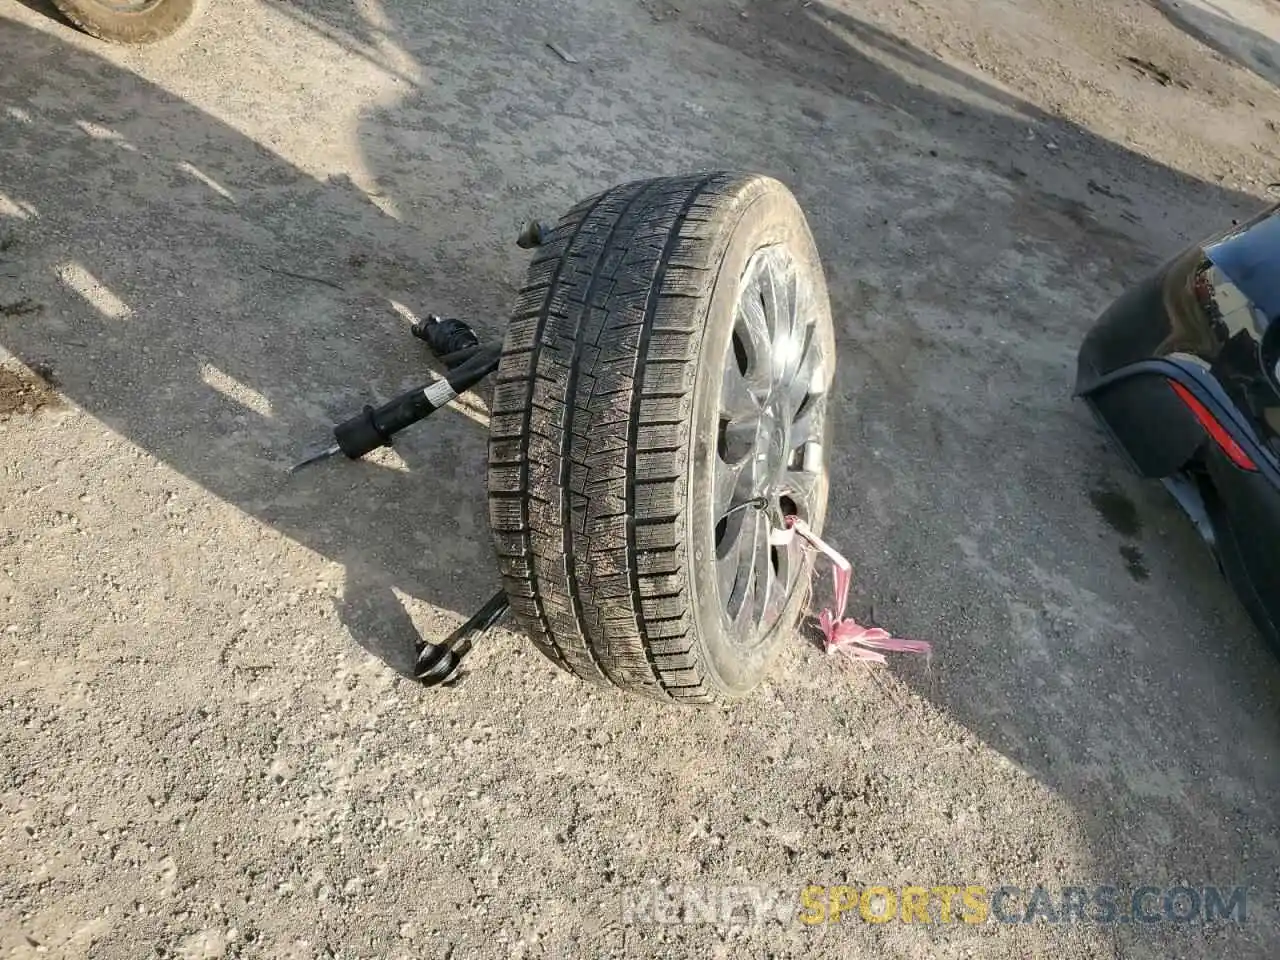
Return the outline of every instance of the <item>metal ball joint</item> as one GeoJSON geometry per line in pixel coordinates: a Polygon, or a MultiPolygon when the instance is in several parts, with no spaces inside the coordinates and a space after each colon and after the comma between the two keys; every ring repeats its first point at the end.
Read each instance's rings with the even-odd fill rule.
{"type": "Polygon", "coordinates": [[[548,228],[535,219],[526,223],[517,238],[517,245],[523,249],[531,249],[541,246],[545,241],[546,235],[550,232],[548,228]]]}

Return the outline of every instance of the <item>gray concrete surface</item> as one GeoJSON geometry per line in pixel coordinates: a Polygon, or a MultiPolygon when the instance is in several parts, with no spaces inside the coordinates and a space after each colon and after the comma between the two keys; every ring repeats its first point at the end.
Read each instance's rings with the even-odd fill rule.
{"type": "Polygon", "coordinates": [[[1070,394],[1075,346],[1094,314],[1161,256],[1259,204],[1275,174],[1280,97],[1264,78],[1212,53],[1146,3],[812,2],[678,5],[620,0],[219,2],[185,42],[144,50],[106,49],[56,23],[41,6],[0,3],[0,710],[0,954],[9,957],[1236,957],[1276,956],[1279,673],[1189,527],[1158,489],[1131,478],[1070,394]],[[483,408],[441,416],[386,455],[289,478],[282,469],[338,416],[422,378],[422,353],[406,334],[406,313],[455,313],[498,332],[524,259],[512,242],[517,227],[620,179],[710,167],[757,168],[792,184],[823,248],[839,327],[841,404],[830,536],[856,564],[856,614],[937,644],[932,664],[900,659],[888,671],[844,671],[799,639],[764,690],[731,710],[678,711],[590,690],[555,671],[510,631],[473,655],[473,674],[458,690],[430,693],[403,679],[414,629],[446,630],[495,587],[482,498],[483,408]],[[625,891],[652,883],[800,890],[805,884],[1249,884],[1250,921],[1228,926],[661,924],[624,916],[625,891]]]}

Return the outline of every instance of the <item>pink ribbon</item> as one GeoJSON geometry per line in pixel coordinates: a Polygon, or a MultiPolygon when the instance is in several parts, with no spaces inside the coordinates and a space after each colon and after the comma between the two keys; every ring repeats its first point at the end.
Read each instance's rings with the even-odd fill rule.
{"type": "Polygon", "coordinates": [[[825,650],[829,655],[842,654],[851,659],[884,663],[888,662],[881,651],[914,653],[931,655],[932,645],[927,642],[894,637],[882,628],[863,626],[853,619],[844,617],[852,571],[850,562],[823,540],[801,518],[789,516],[785,519],[786,531],[775,531],[771,539],[775,545],[786,545],[794,535],[800,537],[805,543],[831,560],[835,595],[833,608],[824,609],[819,616],[819,624],[825,638],[825,650]]]}

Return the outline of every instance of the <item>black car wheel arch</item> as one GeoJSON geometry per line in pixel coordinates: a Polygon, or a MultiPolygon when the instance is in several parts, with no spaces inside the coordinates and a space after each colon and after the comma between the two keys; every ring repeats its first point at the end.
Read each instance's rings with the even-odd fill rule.
{"type": "MultiPolygon", "coordinates": [[[[1268,444],[1264,443],[1216,380],[1194,363],[1178,359],[1150,359],[1131,364],[1077,388],[1077,396],[1093,403],[1118,386],[1140,384],[1148,388],[1168,391],[1171,405],[1179,410],[1190,421],[1199,422],[1183,397],[1190,395],[1221,429],[1220,437],[1228,438],[1244,452],[1256,472],[1270,482],[1280,497],[1280,460],[1268,444]],[[1182,395],[1174,388],[1175,384],[1182,388],[1182,395]]],[[[1196,449],[1208,442],[1215,442],[1211,431],[1201,423],[1196,449]]],[[[1164,476],[1183,468],[1189,461],[1189,457],[1183,459],[1167,471],[1147,474],[1152,477],[1164,476]]]]}
{"type": "Polygon", "coordinates": [[[1140,476],[1163,481],[1215,552],[1220,567],[1267,640],[1280,652],[1280,479],[1280,204],[1212,239],[1188,249],[1116,300],[1098,319],[1080,347],[1075,393],[1085,401],[1116,447],[1140,476]]]}

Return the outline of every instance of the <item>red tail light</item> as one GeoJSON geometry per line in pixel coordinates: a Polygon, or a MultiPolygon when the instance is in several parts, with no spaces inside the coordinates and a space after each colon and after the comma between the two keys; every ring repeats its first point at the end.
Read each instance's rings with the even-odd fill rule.
{"type": "Polygon", "coordinates": [[[1254,461],[1205,406],[1183,385],[1175,381],[1170,381],[1175,392],[1218,446],[1234,465],[1243,470],[1255,472],[1259,469],[1254,461]]]}

